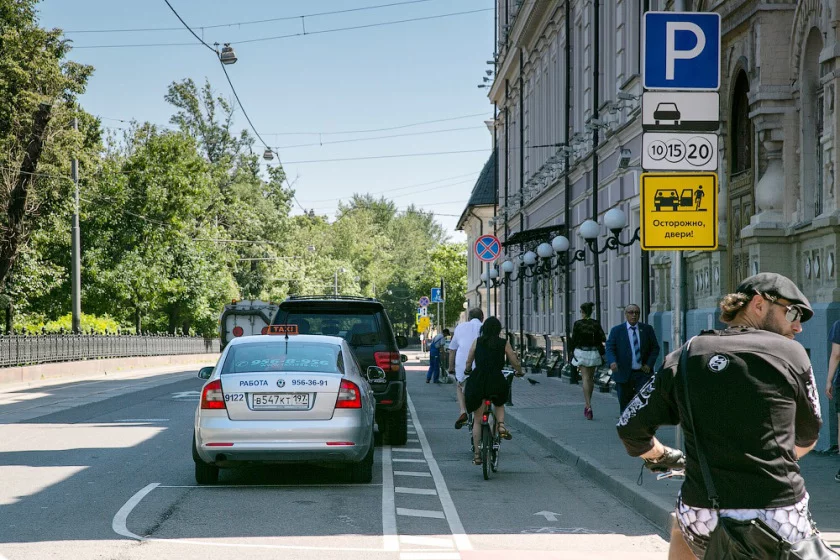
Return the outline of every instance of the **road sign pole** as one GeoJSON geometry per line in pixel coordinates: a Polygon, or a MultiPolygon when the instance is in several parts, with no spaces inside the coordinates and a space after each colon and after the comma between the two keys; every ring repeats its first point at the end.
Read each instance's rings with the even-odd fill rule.
{"type": "Polygon", "coordinates": [[[491,304],[490,300],[491,286],[490,275],[489,275],[491,263],[487,261],[485,272],[487,277],[486,284],[487,313],[485,319],[491,317],[491,304]]]}

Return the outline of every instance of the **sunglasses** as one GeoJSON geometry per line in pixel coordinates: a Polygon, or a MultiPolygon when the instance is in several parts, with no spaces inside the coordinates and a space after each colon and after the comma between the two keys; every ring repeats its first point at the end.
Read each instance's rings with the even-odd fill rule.
{"type": "Polygon", "coordinates": [[[776,305],[786,308],[785,319],[791,323],[795,322],[801,319],[803,315],[803,311],[797,306],[792,304],[790,305],[786,305],[777,301],[778,298],[773,297],[766,294],[762,294],[762,297],[768,301],[776,305]]]}

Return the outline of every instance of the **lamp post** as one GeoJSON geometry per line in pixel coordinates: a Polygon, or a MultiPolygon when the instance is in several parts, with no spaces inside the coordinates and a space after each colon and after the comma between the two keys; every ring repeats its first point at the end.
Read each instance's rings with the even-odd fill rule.
{"type": "Polygon", "coordinates": [[[346,272],[346,268],[340,267],[335,271],[334,278],[334,295],[337,296],[338,294],[338,274],[342,272],[342,274],[346,272]]]}

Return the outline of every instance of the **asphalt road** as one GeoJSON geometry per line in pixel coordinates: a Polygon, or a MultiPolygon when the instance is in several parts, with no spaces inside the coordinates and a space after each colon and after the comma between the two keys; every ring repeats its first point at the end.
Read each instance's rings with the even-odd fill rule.
{"type": "Polygon", "coordinates": [[[0,389],[0,560],[85,559],[129,560],[226,558],[231,559],[341,559],[358,558],[414,560],[485,559],[603,559],[664,558],[668,546],[649,522],[595,486],[519,432],[503,444],[498,474],[484,482],[480,467],[472,465],[467,432],[452,429],[457,412],[453,385],[426,384],[420,366],[408,366],[411,413],[409,442],[405,447],[376,446],[374,482],[366,485],[345,484],[340,471],[308,467],[259,467],[222,472],[218,486],[200,487],[195,484],[190,449],[193,416],[202,381],[185,372],[70,382],[19,389],[0,389]]]}

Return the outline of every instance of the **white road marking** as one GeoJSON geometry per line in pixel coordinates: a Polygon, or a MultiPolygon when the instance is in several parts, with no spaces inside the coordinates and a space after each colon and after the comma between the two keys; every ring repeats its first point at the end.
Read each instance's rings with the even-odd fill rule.
{"type": "Polygon", "coordinates": [[[432,489],[419,488],[403,487],[397,487],[393,490],[397,493],[407,494],[422,495],[437,495],[436,490],[432,489]]]}
{"type": "Polygon", "coordinates": [[[557,516],[561,514],[559,514],[555,512],[547,511],[541,511],[533,514],[533,515],[538,516],[542,516],[548,521],[557,521],[557,516]]]}
{"type": "Polygon", "coordinates": [[[415,443],[419,443],[419,439],[414,439],[410,438],[406,440],[408,441],[407,442],[415,443]]]}
{"type": "Polygon", "coordinates": [[[158,418],[159,419],[151,418],[147,418],[145,419],[122,419],[116,420],[117,423],[146,422],[168,422],[170,419],[166,419],[158,418]]]}
{"type": "Polygon", "coordinates": [[[185,391],[183,392],[171,393],[171,398],[177,400],[198,400],[201,395],[200,391],[185,391]]]}
{"type": "Polygon", "coordinates": [[[384,551],[399,551],[399,543],[397,535],[397,530],[395,510],[395,499],[393,473],[391,461],[391,447],[388,445],[383,445],[381,454],[383,487],[382,496],[382,511],[383,533],[384,551]]]}
{"type": "Polygon", "coordinates": [[[128,516],[141,500],[154,489],[159,486],[159,483],[151,483],[139,491],[126,502],[120,509],[114,517],[112,523],[112,529],[118,534],[136,540],[144,540],[144,538],[129,531],[126,524],[128,516]]]}
{"type": "Polygon", "coordinates": [[[417,517],[446,519],[444,512],[432,510],[423,510],[407,508],[396,508],[396,514],[402,516],[417,517]]]}
{"type": "Polygon", "coordinates": [[[216,489],[237,488],[289,488],[293,489],[298,488],[347,488],[364,489],[370,487],[382,486],[382,484],[374,483],[368,483],[363,485],[357,484],[284,484],[262,485],[250,484],[216,485],[160,485],[157,487],[162,489],[171,488],[190,488],[210,490],[216,489]]]}
{"type": "MultiPolygon", "coordinates": [[[[431,473],[451,532],[455,540],[456,546],[459,551],[472,550],[472,545],[466,533],[439,467],[433,455],[424,431],[419,421],[415,419],[414,424],[431,473]]],[[[416,419],[417,415],[413,402],[409,394],[407,394],[408,403],[412,416],[416,419]]]]}
{"type": "Polygon", "coordinates": [[[428,552],[405,552],[400,554],[400,560],[460,560],[461,557],[460,553],[454,552],[456,553],[428,552]]]}
{"type": "Polygon", "coordinates": [[[394,471],[393,474],[402,476],[423,477],[431,477],[432,475],[427,472],[405,471],[394,471]]]}
{"type": "Polygon", "coordinates": [[[428,462],[424,459],[414,459],[400,458],[396,458],[391,460],[394,462],[413,463],[425,463],[428,462]]]}
{"type": "Polygon", "coordinates": [[[417,453],[422,453],[423,451],[422,449],[416,448],[402,448],[398,447],[393,449],[394,452],[417,453]]]}
{"type": "Polygon", "coordinates": [[[405,536],[400,536],[400,542],[404,544],[435,547],[444,548],[452,548],[454,544],[451,538],[447,538],[431,537],[407,535],[405,536]]]}

